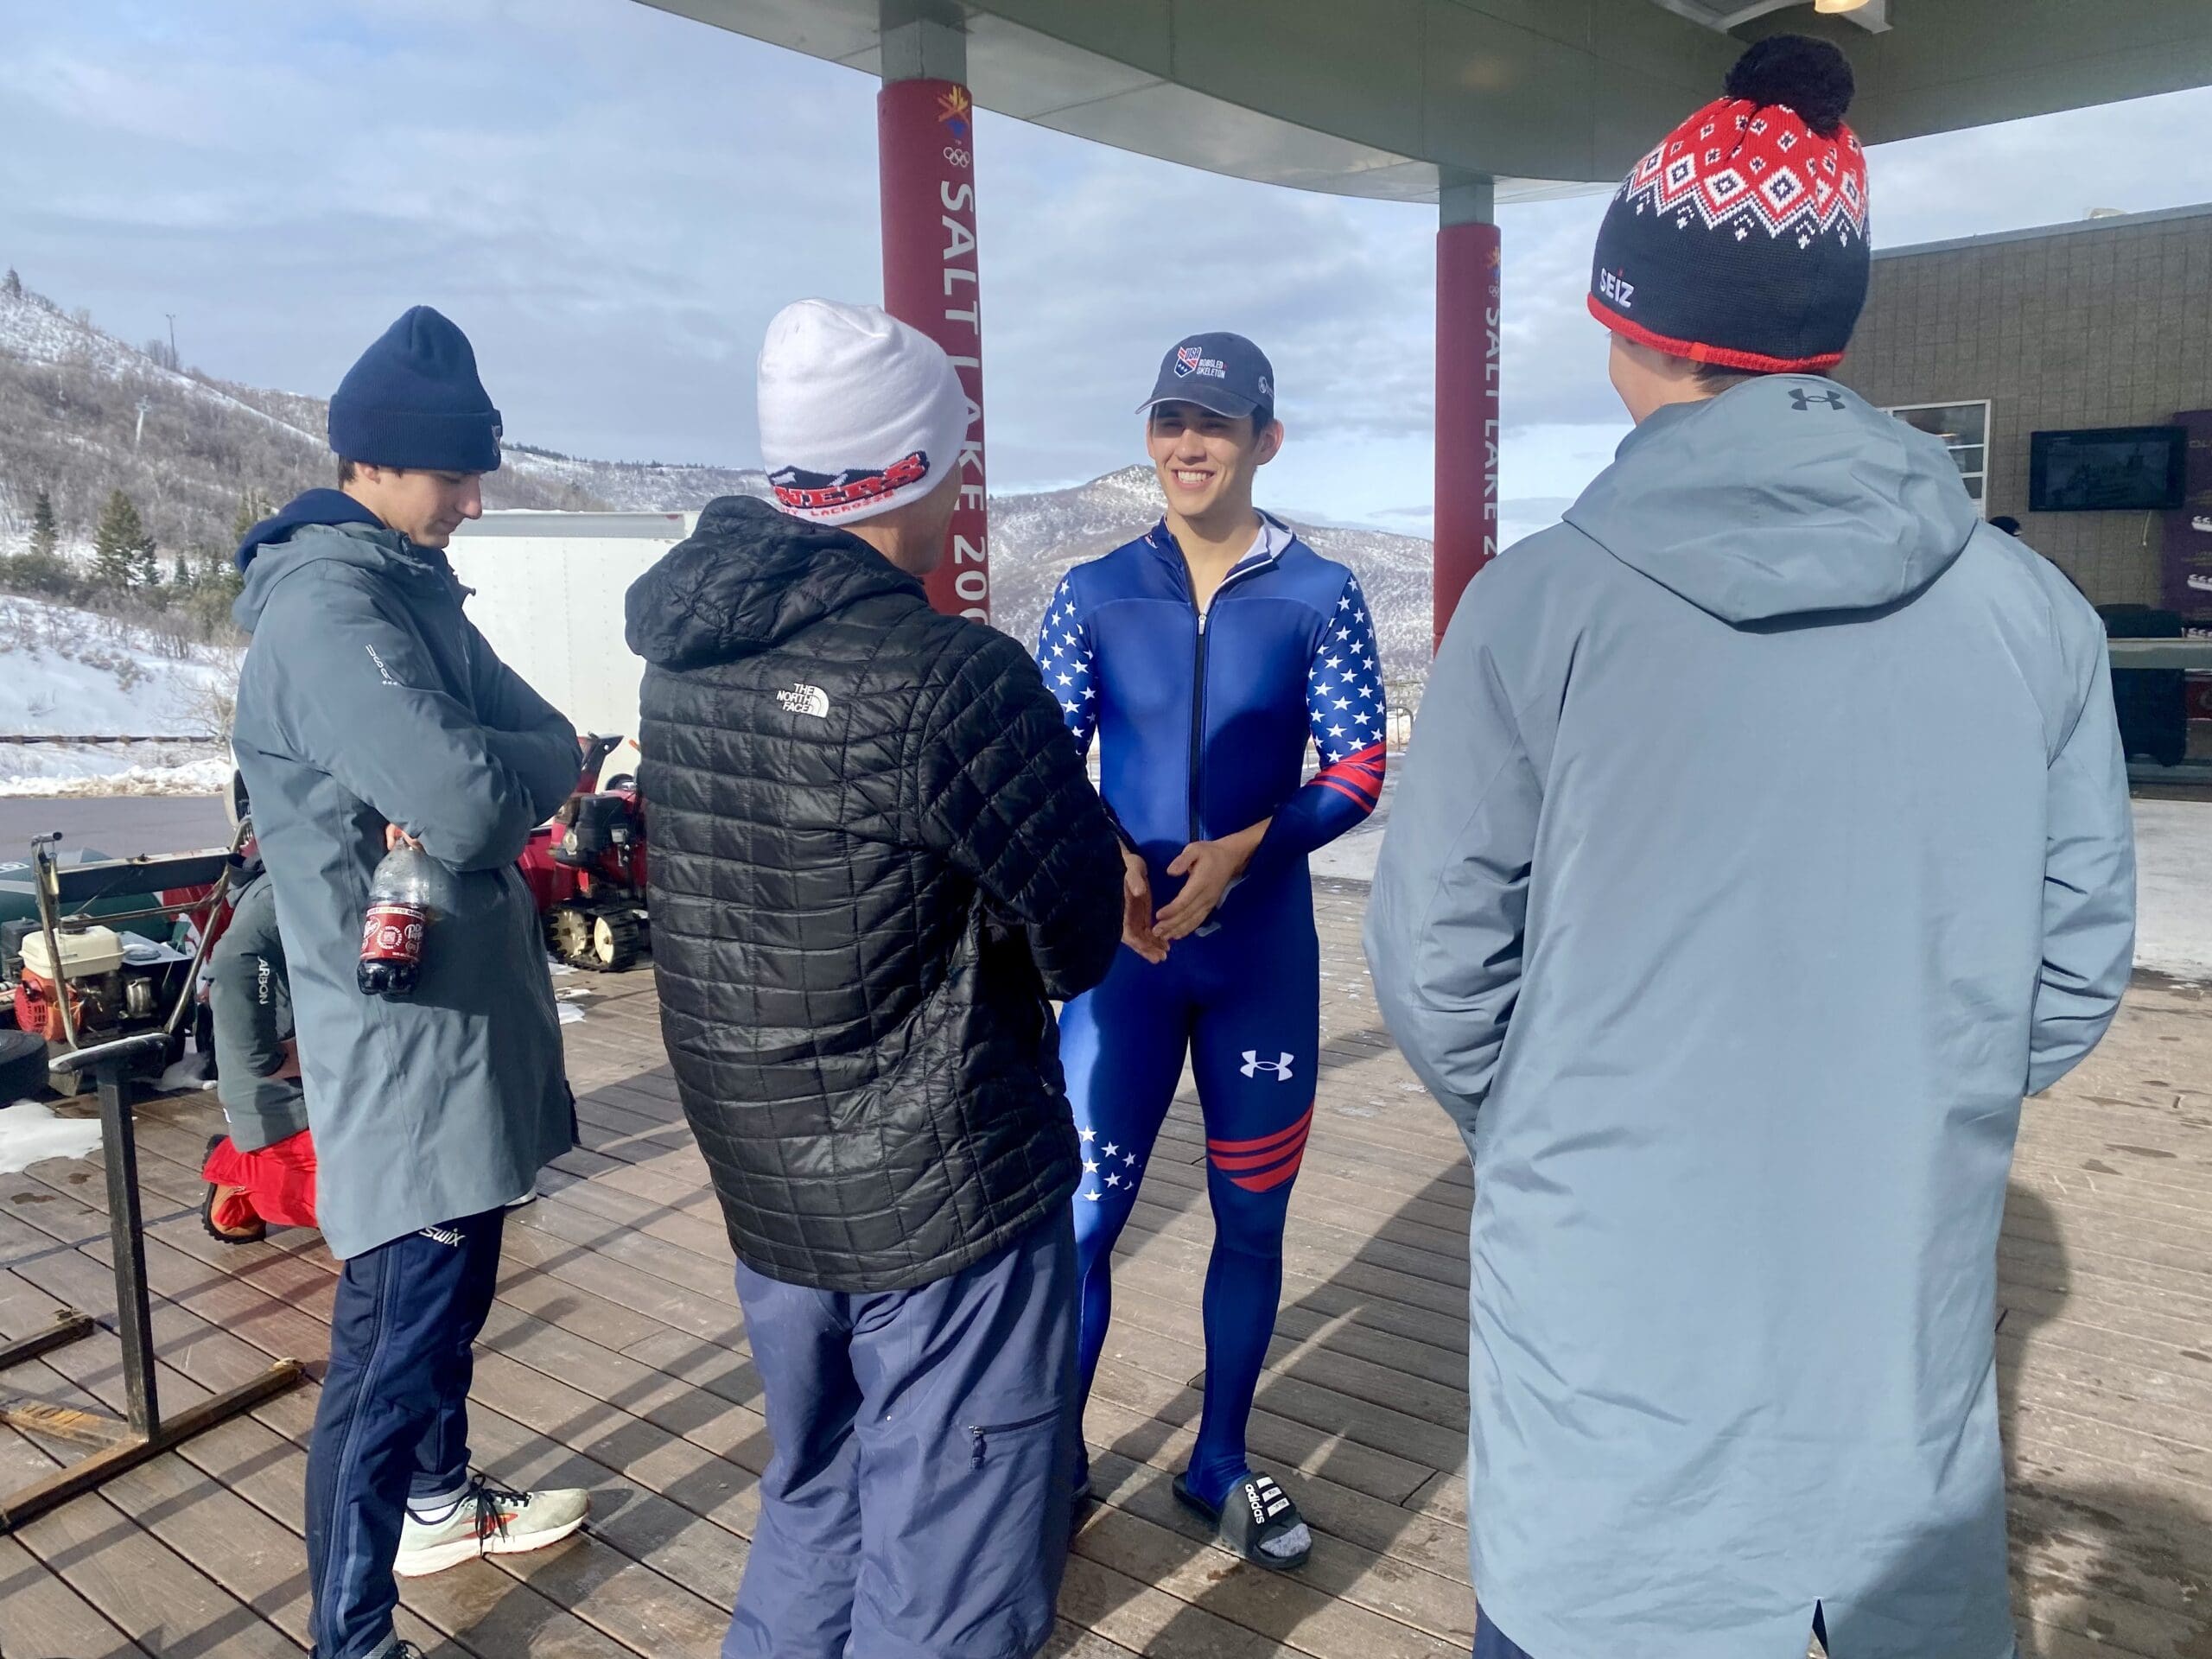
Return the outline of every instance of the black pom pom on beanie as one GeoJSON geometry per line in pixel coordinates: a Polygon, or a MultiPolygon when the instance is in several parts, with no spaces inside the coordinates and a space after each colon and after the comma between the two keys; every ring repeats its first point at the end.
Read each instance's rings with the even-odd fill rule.
{"type": "Polygon", "coordinates": [[[1726,97],[1762,107],[1780,105],[1796,112],[1815,135],[1833,138],[1841,127],[1856,89],[1849,60],[1834,43],[1802,36],[1781,34],[1758,41],[1746,50],[1730,70],[1724,85],[1726,97]]]}
{"type": "Polygon", "coordinates": [[[1867,192],[1863,150],[1845,118],[1855,87],[1848,60],[1832,42],[1785,34],[1755,42],[1728,73],[1723,97],[1695,111],[1637,163],[1609,207],[1595,247],[1589,308],[1600,322],[1629,340],[1694,361],[1753,372],[1821,372],[1840,361],[1865,302],[1869,272],[1867,192]]]}

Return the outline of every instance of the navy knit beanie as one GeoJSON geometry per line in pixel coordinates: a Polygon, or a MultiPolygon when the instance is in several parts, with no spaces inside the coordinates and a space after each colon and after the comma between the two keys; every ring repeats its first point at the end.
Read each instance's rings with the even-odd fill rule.
{"type": "Polygon", "coordinates": [[[1588,307],[1614,333],[1675,357],[1750,372],[1822,372],[1841,360],[1866,296],[1870,270],[1866,166],[1859,143],[1843,119],[1854,88],[1848,61],[1831,42],[1781,35],[1756,42],[1730,71],[1723,97],[1694,113],[1642,159],[1616,195],[1598,235],[1588,307]]]}
{"type": "Polygon", "coordinates": [[[359,359],[346,375],[329,404],[328,429],[332,449],[343,459],[379,467],[473,474],[493,472],[500,466],[501,417],[480,380],[473,349],[461,330],[432,307],[416,306],[401,316],[359,359]]]}

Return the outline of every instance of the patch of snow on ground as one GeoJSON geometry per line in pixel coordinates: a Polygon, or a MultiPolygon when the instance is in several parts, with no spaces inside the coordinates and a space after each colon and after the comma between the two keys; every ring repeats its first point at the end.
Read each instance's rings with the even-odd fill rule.
{"type": "Polygon", "coordinates": [[[2185,979],[2212,978],[2212,802],[2143,799],[2134,803],[2139,870],[2137,966],[2185,979]]]}
{"type": "MultiPolygon", "coordinates": [[[[2136,966],[2183,980],[2212,980],[2212,801],[2139,799],[2133,802],[2138,858],[2138,930],[2136,966]]],[[[1313,874],[1371,882],[1395,787],[1395,776],[1386,779],[1382,804],[1357,828],[1312,855],[1313,874]]]]}
{"type": "Polygon", "coordinates": [[[124,736],[167,741],[128,744],[0,743],[0,797],[219,794],[227,786],[231,766],[220,744],[182,741],[220,728],[235,691],[240,654],[226,647],[188,645],[99,613],[29,598],[0,595],[0,736],[124,736]]]}
{"type": "MultiPolygon", "coordinates": [[[[203,734],[218,728],[220,702],[234,694],[240,658],[236,650],[169,643],[149,631],[95,613],[21,596],[0,596],[0,734],[157,736],[203,734]]],[[[15,770],[10,758],[0,755],[0,766],[15,770]]]]}
{"type": "Polygon", "coordinates": [[[66,797],[221,795],[228,787],[232,766],[229,756],[219,746],[158,742],[147,744],[55,745],[23,746],[0,744],[0,797],[51,798],[66,797]]]}
{"type": "Polygon", "coordinates": [[[19,1173],[39,1162],[52,1159],[81,1159],[100,1145],[101,1128],[97,1118],[60,1118],[44,1103],[27,1099],[0,1110],[0,1173],[19,1173]]]}

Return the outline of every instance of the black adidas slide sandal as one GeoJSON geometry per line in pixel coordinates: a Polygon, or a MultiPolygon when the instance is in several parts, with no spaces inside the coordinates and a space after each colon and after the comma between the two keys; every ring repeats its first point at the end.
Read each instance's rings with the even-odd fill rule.
{"type": "Polygon", "coordinates": [[[1224,1505],[1218,1509],[1204,1502],[1188,1485],[1187,1473],[1176,1476],[1173,1491],[1177,1500],[1215,1526],[1217,1541],[1241,1558],[1271,1572],[1293,1572],[1303,1567],[1310,1556],[1311,1546],[1294,1556],[1273,1555],[1260,1547],[1305,1523],[1294,1503],[1271,1476],[1262,1473],[1245,1478],[1233,1485],[1224,1505]]]}

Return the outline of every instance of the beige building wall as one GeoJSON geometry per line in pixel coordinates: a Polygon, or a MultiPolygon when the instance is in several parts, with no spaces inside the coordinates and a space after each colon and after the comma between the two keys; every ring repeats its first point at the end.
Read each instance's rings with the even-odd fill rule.
{"type": "Polygon", "coordinates": [[[2212,408],[2212,205],[1876,252],[1868,305],[1839,378],[1882,406],[1987,401],[1991,404],[1985,513],[2019,518],[2026,540],[2065,569],[2098,604],[2159,602],[2160,515],[2143,512],[2028,512],[2030,433],[2041,429],[2165,423],[2179,410],[2212,408]]]}

